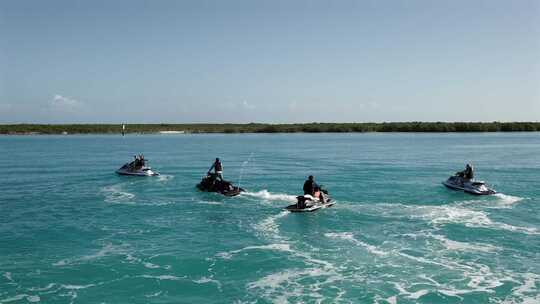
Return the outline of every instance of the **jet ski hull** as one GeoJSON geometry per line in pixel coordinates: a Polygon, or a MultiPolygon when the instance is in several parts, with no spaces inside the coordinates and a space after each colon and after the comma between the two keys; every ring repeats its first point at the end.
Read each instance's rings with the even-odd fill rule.
{"type": "Polygon", "coordinates": [[[293,212],[312,212],[324,208],[330,207],[334,205],[334,201],[328,196],[325,190],[323,197],[324,202],[319,199],[312,196],[308,195],[297,196],[297,203],[288,206],[283,209],[293,212]]]}
{"type": "Polygon", "coordinates": [[[487,187],[484,182],[478,181],[465,181],[462,177],[456,176],[452,176],[447,180],[442,183],[445,187],[455,190],[460,190],[470,194],[477,195],[491,195],[498,193],[493,189],[487,187]]]}
{"type": "Polygon", "coordinates": [[[221,194],[225,196],[231,197],[239,195],[241,192],[245,192],[246,191],[242,188],[235,187],[233,190],[225,191],[223,191],[208,189],[203,186],[200,185],[202,184],[197,184],[197,187],[200,191],[213,193],[217,193],[221,194]]]}
{"type": "Polygon", "coordinates": [[[133,176],[158,176],[159,174],[160,173],[151,170],[151,168],[147,167],[137,170],[131,170],[128,168],[123,167],[117,170],[116,169],[116,173],[120,175],[133,176]]]}
{"type": "Polygon", "coordinates": [[[463,191],[470,194],[477,195],[490,195],[498,193],[494,190],[489,188],[488,189],[483,191],[472,188],[465,188],[463,191]]]}
{"type": "Polygon", "coordinates": [[[446,186],[448,188],[455,190],[464,190],[464,188],[457,185],[451,183],[447,181],[445,181],[441,183],[446,186]]]}
{"type": "Polygon", "coordinates": [[[286,207],[285,210],[287,210],[291,212],[313,212],[323,208],[327,208],[332,206],[336,203],[335,202],[331,200],[326,201],[328,202],[322,203],[316,203],[311,205],[307,205],[303,208],[299,208],[297,204],[293,204],[286,207]]]}
{"type": "Polygon", "coordinates": [[[200,190],[206,192],[213,192],[221,194],[225,196],[231,197],[236,196],[245,191],[244,189],[233,185],[229,182],[216,179],[216,175],[209,175],[204,177],[200,183],[195,186],[200,190]]]}

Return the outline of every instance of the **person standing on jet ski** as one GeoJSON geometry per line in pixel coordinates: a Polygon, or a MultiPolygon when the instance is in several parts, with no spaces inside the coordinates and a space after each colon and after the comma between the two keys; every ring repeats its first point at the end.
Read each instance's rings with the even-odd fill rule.
{"type": "Polygon", "coordinates": [[[304,193],[304,195],[308,194],[310,195],[314,195],[316,188],[320,188],[319,187],[314,180],[314,178],[311,174],[308,178],[308,180],[306,180],[303,187],[304,193]]]}
{"type": "Polygon", "coordinates": [[[219,158],[216,158],[215,162],[213,164],[210,168],[208,172],[209,175],[211,171],[213,168],[214,170],[217,178],[219,178],[222,182],[223,180],[223,168],[219,158]]]}

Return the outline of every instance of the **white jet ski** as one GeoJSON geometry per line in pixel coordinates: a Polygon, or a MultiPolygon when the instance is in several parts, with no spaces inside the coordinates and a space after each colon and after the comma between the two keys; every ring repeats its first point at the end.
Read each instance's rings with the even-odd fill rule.
{"type": "Polygon", "coordinates": [[[124,164],[122,167],[117,170],[116,169],[116,173],[120,175],[143,176],[155,176],[159,175],[159,173],[155,171],[154,171],[150,168],[152,167],[146,166],[146,160],[140,161],[141,160],[137,160],[132,162],[124,164]]]}
{"type": "Polygon", "coordinates": [[[308,194],[297,196],[297,203],[287,206],[285,209],[291,212],[312,212],[324,208],[331,207],[336,203],[328,196],[328,192],[326,190],[322,190],[320,194],[313,196],[308,194]]]}
{"type": "Polygon", "coordinates": [[[483,181],[472,180],[468,180],[458,175],[448,177],[448,179],[442,183],[447,187],[454,190],[462,190],[468,193],[478,195],[489,195],[498,193],[493,189],[489,188],[483,181]]]}

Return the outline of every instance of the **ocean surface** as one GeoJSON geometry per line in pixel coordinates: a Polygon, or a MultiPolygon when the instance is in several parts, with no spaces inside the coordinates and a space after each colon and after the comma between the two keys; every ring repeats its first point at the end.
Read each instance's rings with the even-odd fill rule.
{"type": "Polygon", "coordinates": [[[540,303],[540,133],[410,134],[370,134],[181,135],[0,136],[0,303],[390,303],[540,303]],[[326,187],[337,202],[335,206],[312,213],[296,214],[282,210],[301,192],[304,179],[311,174],[326,187]],[[225,178],[241,185],[248,192],[233,198],[198,191],[195,187],[216,156],[223,160],[225,178]],[[485,180],[501,194],[481,197],[447,189],[440,183],[468,162],[475,166],[477,178],[485,180]],[[143,153],[161,177],[120,177],[113,172],[138,153],[143,153]]]}

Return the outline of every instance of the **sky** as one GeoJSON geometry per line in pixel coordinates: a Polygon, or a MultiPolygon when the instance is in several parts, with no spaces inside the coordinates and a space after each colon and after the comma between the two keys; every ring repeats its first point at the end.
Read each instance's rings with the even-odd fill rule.
{"type": "Polygon", "coordinates": [[[0,0],[0,123],[249,123],[428,121],[540,121],[540,0],[442,1],[421,0],[333,1],[252,0],[102,1],[56,1],[0,0]]]}

